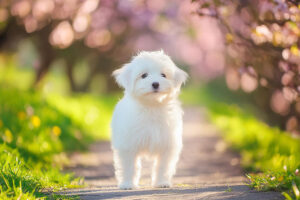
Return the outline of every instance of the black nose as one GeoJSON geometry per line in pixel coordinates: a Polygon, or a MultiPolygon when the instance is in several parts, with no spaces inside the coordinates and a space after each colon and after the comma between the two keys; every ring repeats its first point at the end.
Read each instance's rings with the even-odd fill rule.
{"type": "Polygon", "coordinates": [[[154,82],[153,81],[152,86],[154,89],[158,89],[159,87],[159,83],[158,82],[154,82]]]}

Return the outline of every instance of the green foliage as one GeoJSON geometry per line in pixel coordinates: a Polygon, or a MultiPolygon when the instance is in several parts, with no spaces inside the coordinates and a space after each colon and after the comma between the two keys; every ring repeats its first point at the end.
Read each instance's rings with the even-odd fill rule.
{"type": "Polygon", "coordinates": [[[109,96],[98,96],[86,95],[80,94],[82,95],[76,95],[72,97],[68,97],[59,95],[51,95],[47,98],[49,103],[59,109],[63,113],[68,116],[70,116],[71,120],[77,124],[81,125],[83,129],[95,138],[99,139],[103,139],[107,140],[110,136],[108,135],[110,126],[109,121],[111,117],[112,111],[117,99],[116,97],[111,95],[109,96]]]}
{"type": "Polygon", "coordinates": [[[26,68],[20,68],[16,67],[15,56],[0,56],[0,172],[0,199],[75,199],[78,197],[68,196],[64,196],[53,193],[62,189],[81,186],[83,181],[79,178],[74,178],[72,174],[62,174],[59,169],[68,163],[66,153],[78,150],[85,150],[90,142],[97,140],[109,138],[109,124],[113,106],[117,99],[112,96],[96,96],[80,94],[74,95],[63,95],[68,88],[64,79],[61,75],[54,72],[49,74],[46,78],[44,83],[41,87],[40,91],[29,89],[34,72],[26,68]]]}
{"type": "Polygon", "coordinates": [[[34,199],[38,198],[57,199],[73,199],[77,197],[68,197],[52,194],[53,191],[58,191],[65,188],[77,187],[83,184],[81,178],[74,178],[72,174],[62,174],[59,169],[68,162],[66,152],[86,149],[89,143],[98,139],[108,139],[109,135],[109,123],[111,116],[113,104],[115,103],[116,99],[112,97],[98,97],[85,95],[69,96],[56,95],[52,94],[46,95],[39,92],[22,89],[17,89],[13,86],[6,84],[6,87],[0,86],[0,192],[0,199],[34,199]]]}
{"type": "MultiPolygon", "coordinates": [[[[186,90],[183,94],[183,101],[189,104],[202,104],[207,107],[211,121],[222,131],[224,139],[237,151],[241,153],[241,162],[243,167],[249,172],[261,172],[256,174],[248,174],[247,176],[251,182],[250,186],[258,190],[272,190],[283,191],[287,190],[290,194],[292,198],[296,198],[296,188],[300,186],[300,178],[299,174],[300,162],[300,143],[299,139],[292,138],[289,134],[275,127],[271,127],[259,120],[249,111],[243,110],[236,104],[229,104],[225,97],[223,103],[221,98],[215,98],[214,90],[208,90],[205,88],[195,89],[191,88],[186,90]]],[[[238,96],[235,100],[231,101],[237,101],[238,96]]],[[[239,102],[240,106],[243,103],[239,102]]]]}
{"type": "MultiPolygon", "coordinates": [[[[0,117],[2,126],[0,129],[1,136],[0,141],[5,142],[12,148],[18,148],[21,154],[27,158],[44,162],[52,162],[52,156],[63,151],[68,151],[76,149],[83,149],[85,146],[85,141],[74,134],[79,131],[83,132],[82,128],[80,128],[80,124],[75,124],[69,116],[63,114],[56,108],[50,105],[45,98],[36,92],[17,90],[13,88],[6,88],[0,87],[0,93],[1,97],[0,102],[0,117]]],[[[90,135],[86,134],[85,140],[90,139],[90,135]]]]}
{"type": "Polygon", "coordinates": [[[224,133],[225,139],[232,144],[233,147],[241,152],[243,158],[242,163],[246,168],[252,168],[261,171],[274,170],[279,171],[283,171],[283,166],[287,167],[289,171],[294,170],[300,166],[300,159],[296,159],[300,157],[300,145],[299,141],[291,137],[277,128],[271,128],[258,120],[252,116],[242,112],[241,110],[233,106],[219,104],[214,106],[211,110],[211,119],[224,133]]]}
{"type": "Polygon", "coordinates": [[[300,198],[299,186],[298,188],[297,185],[293,182],[292,186],[293,192],[288,192],[290,193],[284,192],[282,193],[287,200],[291,200],[294,199],[299,200],[300,198]]]}
{"type": "Polygon", "coordinates": [[[80,180],[79,178],[75,179],[71,174],[62,174],[57,168],[51,167],[46,167],[46,165],[37,164],[29,160],[25,160],[18,151],[19,150],[11,148],[5,144],[1,144],[0,147],[0,190],[0,199],[34,199],[37,197],[42,197],[47,195],[41,192],[47,189],[49,191],[54,191],[59,190],[64,188],[77,187],[79,186],[80,180]]]}
{"type": "Polygon", "coordinates": [[[232,192],[232,188],[229,186],[226,187],[228,188],[224,191],[227,192],[232,192]]]}

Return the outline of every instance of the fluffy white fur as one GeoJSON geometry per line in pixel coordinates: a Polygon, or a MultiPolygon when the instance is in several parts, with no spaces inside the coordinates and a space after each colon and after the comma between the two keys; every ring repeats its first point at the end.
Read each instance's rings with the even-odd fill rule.
{"type": "Polygon", "coordinates": [[[180,103],[177,99],[181,86],[187,78],[187,74],[176,66],[170,58],[162,51],[156,51],[152,52],[142,52],[133,58],[131,62],[125,65],[113,73],[118,84],[125,89],[124,96],[117,104],[114,111],[111,124],[112,132],[112,147],[114,154],[114,160],[116,176],[121,189],[130,189],[138,187],[141,167],[140,158],[145,155],[154,159],[154,163],[152,177],[152,184],[156,187],[170,187],[172,178],[175,173],[177,163],[182,147],[182,111],[180,103]],[[156,90],[152,83],[160,84],[156,90]]]}

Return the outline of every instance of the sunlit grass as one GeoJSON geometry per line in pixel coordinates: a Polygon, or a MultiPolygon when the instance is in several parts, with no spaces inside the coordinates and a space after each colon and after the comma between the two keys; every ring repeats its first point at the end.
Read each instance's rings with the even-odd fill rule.
{"type": "Polygon", "coordinates": [[[51,192],[60,190],[64,188],[69,188],[78,187],[82,182],[79,178],[75,178],[70,174],[62,174],[57,168],[50,166],[45,165],[40,162],[37,164],[32,160],[24,158],[20,152],[18,152],[18,149],[9,147],[7,144],[0,144],[0,199],[33,199],[41,197],[46,197],[48,193],[43,193],[43,191],[51,192]]]}
{"type": "Polygon", "coordinates": [[[70,174],[62,174],[59,170],[60,167],[67,163],[66,152],[83,149],[87,147],[88,141],[92,141],[93,137],[83,130],[80,125],[72,121],[71,117],[63,114],[56,108],[50,105],[45,98],[41,97],[37,92],[24,91],[12,88],[6,88],[0,87],[0,118],[1,122],[0,131],[0,184],[1,190],[0,195],[2,199],[32,199],[40,197],[47,196],[42,190],[52,191],[79,186],[80,181],[76,179],[70,174]],[[75,134],[81,132],[81,137],[75,134]]]}
{"type": "MultiPolygon", "coordinates": [[[[288,199],[299,199],[300,175],[299,176],[300,160],[300,139],[292,138],[290,134],[283,131],[278,128],[269,126],[265,123],[259,120],[250,110],[251,106],[244,97],[233,94],[230,102],[230,93],[226,94],[227,96],[223,98],[220,94],[216,94],[218,88],[211,88],[209,85],[201,88],[187,88],[183,93],[181,97],[186,104],[201,105],[206,107],[208,111],[210,120],[221,130],[223,138],[229,143],[232,148],[240,153],[241,157],[241,163],[245,170],[250,181],[250,186],[258,190],[268,190],[285,191],[284,195],[288,199]]],[[[219,84],[219,90],[222,89],[219,84]]]]}
{"type": "Polygon", "coordinates": [[[27,89],[31,86],[32,82],[34,79],[34,75],[30,69],[24,67],[20,68],[17,70],[15,66],[16,64],[15,59],[16,61],[16,55],[1,55],[0,53],[0,84],[4,86],[9,85],[14,85],[14,87],[21,89],[27,89]]]}
{"type": "Polygon", "coordinates": [[[59,170],[68,163],[67,153],[80,150],[86,150],[89,144],[97,140],[109,139],[109,127],[113,104],[118,99],[113,96],[96,96],[80,94],[74,95],[65,92],[68,87],[62,76],[49,75],[40,86],[40,90],[35,90],[31,89],[33,77],[33,71],[27,68],[15,68],[14,57],[9,58],[0,56],[0,173],[0,199],[78,199],[78,197],[60,195],[52,192],[57,192],[63,189],[83,186],[83,180],[80,178],[76,178],[71,174],[64,174],[59,170]],[[59,85],[55,80],[59,79],[59,85]]]}
{"type": "Polygon", "coordinates": [[[53,95],[46,97],[49,103],[57,108],[62,112],[67,115],[76,123],[81,125],[85,131],[97,139],[103,139],[107,140],[109,138],[110,126],[109,120],[111,119],[112,111],[114,105],[117,100],[117,98],[113,96],[96,96],[88,95],[80,94],[82,95],[68,96],[68,97],[57,95],[53,95]]]}

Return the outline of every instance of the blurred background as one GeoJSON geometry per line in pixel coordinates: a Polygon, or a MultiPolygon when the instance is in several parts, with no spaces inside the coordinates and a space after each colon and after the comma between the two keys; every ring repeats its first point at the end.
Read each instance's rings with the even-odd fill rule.
{"type": "MultiPolygon", "coordinates": [[[[224,137],[238,152],[249,151],[242,164],[247,169],[263,171],[270,168],[280,172],[276,177],[288,182],[277,181],[276,187],[290,188],[300,184],[299,177],[295,172],[300,166],[299,124],[300,116],[299,86],[300,58],[299,42],[300,32],[300,9],[298,0],[244,0],[240,1],[226,0],[175,0],[171,1],[161,0],[0,0],[0,147],[5,153],[0,153],[3,176],[12,183],[14,179],[8,170],[17,156],[25,165],[37,170],[32,175],[32,179],[25,180],[20,184],[30,192],[36,185],[27,185],[38,177],[48,177],[43,183],[36,181],[39,186],[34,191],[39,194],[39,187],[60,187],[68,185],[76,185],[71,177],[65,178],[58,170],[50,174],[49,170],[59,169],[69,162],[66,153],[78,150],[84,150],[92,141],[109,139],[109,123],[112,110],[121,93],[111,76],[112,71],[120,67],[139,51],[146,50],[163,50],[172,57],[176,64],[189,73],[190,78],[182,93],[181,97],[185,105],[205,106],[209,112],[209,119],[225,133],[224,137]],[[259,136],[261,130],[265,130],[266,136],[259,136]],[[50,162],[53,169],[45,167],[50,162]]],[[[16,191],[0,180],[2,195],[15,195],[16,191]]],[[[25,178],[20,174],[19,179],[25,178]]]]}
{"type": "Polygon", "coordinates": [[[18,65],[22,70],[34,70],[35,74],[32,81],[32,86],[37,87],[48,73],[54,71],[60,71],[68,84],[68,90],[75,91],[100,93],[113,91],[116,86],[110,76],[111,72],[126,62],[140,50],[156,50],[163,49],[174,58],[179,65],[188,69],[195,80],[200,79],[209,80],[221,74],[224,69],[224,39],[215,19],[207,18],[201,20],[196,12],[199,6],[188,1],[175,1],[171,2],[161,1],[100,1],[96,0],[80,1],[55,1],[51,0],[31,1],[1,1],[1,50],[7,54],[15,54],[18,65]]]}

